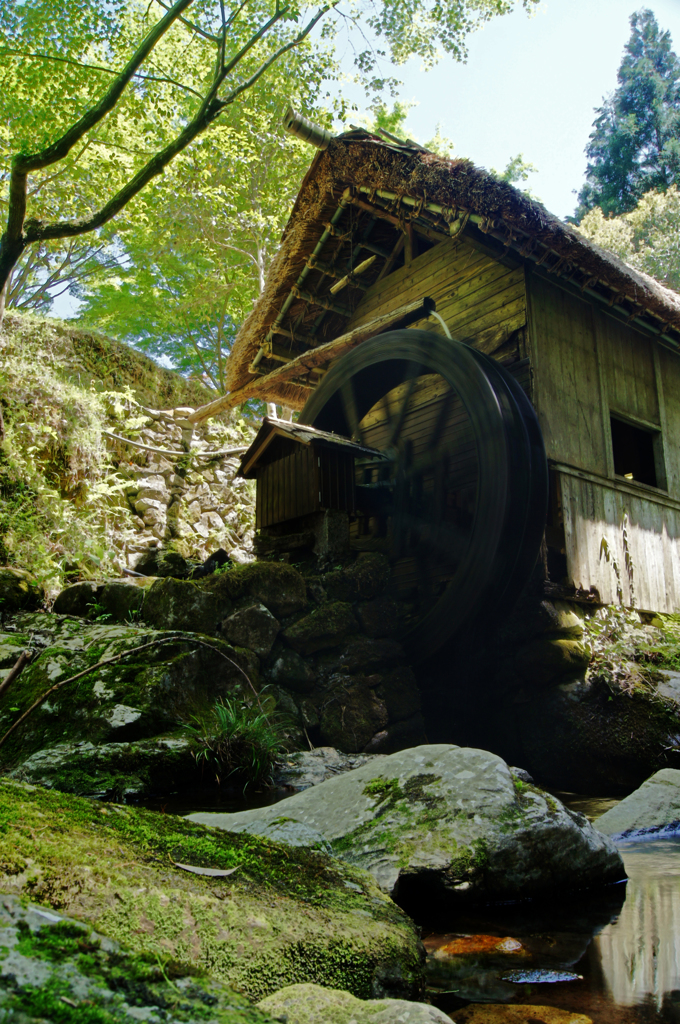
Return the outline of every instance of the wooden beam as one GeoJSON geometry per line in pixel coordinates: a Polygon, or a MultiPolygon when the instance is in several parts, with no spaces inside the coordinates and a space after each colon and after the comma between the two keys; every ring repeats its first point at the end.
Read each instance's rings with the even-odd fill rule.
{"type": "Polygon", "coordinates": [[[353,311],[346,307],[329,301],[326,297],[315,295],[294,285],[291,290],[295,296],[310,304],[316,305],[321,307],[328,311],[341,315],[349,319],[353,315],[353,311]]]}
{"type": "Polygon", "coordinates": [[[252,397],[264,398],[273,387],[285,383],[295,382],[296,386],[302,386],[298,379],[337,358],[361,343],[391,328],[416,322],[428,316],[434,308],[434,302],[428,298],[422,298],[374,318],[333,340],[299,356],[268,374],[251,381],[242,387],[199,408],[186,418],[193,423],[199,423],[252,397]]]}

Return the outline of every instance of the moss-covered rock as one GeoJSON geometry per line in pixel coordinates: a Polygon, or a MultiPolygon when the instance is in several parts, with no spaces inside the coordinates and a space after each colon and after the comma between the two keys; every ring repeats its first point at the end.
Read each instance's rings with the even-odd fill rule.
{"type": "Polygon", "coordinates": [[[261,999],[284,986],[306,981],[346,990],[361,998],[386,994],[407,997],[417,994],[421,971],[420,946],[412,923],[377,887],[369,875],[319,852],[285,846],[249,835],[235,835],[205,828],[174,816],[95,802],[0,780],[0,891],[35,900],[96,927],[98,932],[140,954],[186,967],[194,965],[253,999],[261,999]]]}
{"type": "Polygon", "coordinates": [[[340,677],[335,686],[324,694],[320,710],[320,724],[322,743],[348,753],[363,751],[374,735],[387,727],[389,718],[385,703],[365,680],[340,677]]]}
{"type": "Polygon", "coordinates": [[[307,596],[305,580],[299,572],[291,566],[284,563],[262,561],[241,565],[232,565],[228,570],[214,574],[197,582],[202,589],[219,597],[227,597],[232,601],[239,601],[249,598],[261,603],[278,619],[285,618],[304,609],[307,605],[307,596]]]}
{"type": "MultiPolygon", "coordinates": [[[[502,759],[486,751],[441,744],[421,746],[371,760],[368,764],[291,796],[285,803],[285,816],[323,834],[338,857],[369,870],[381,887],[422,920],[431,908],[464,902],[516,899],[605,884],[625,879],[623,864],[613,842],[596,832],[584,816],[570,811],[548,793],[516,779],[502,759]]],[[[191,819],[227,829],[248,827],[249,821],[269,821],[281,814],[279,806],[226,814],[197,813],[191,819]]]]}
{"type": "Polygon", "coordinates": [[[239,609],[221,623],[221,632],[226,639],[237,646],[246,647],[254,651],[259,657],[268,657],[276,637],[280,629],[280,623],[262,603],[256,602],[239,609]]]}
{"type": "Polygon", "coordinates": [[[96,620],[122,622],[130,622],[139,617],[144,600],[144,591],[153,581],[147,578],[140,579],[130,579],[122,580],[81,581],[64,588],[55,599],[53,610],[55,614],[69,615],[96,620]]]}
{"type": "Polygon", "coordinates": [[[311,984],[299,984],[287,987],[261,1001],[258,1005],[260,1009],[289,1024],[367,1024],[450,1024],[451,1018],[438,1009],[428,1004],[408,1002],[401,1000],[361,1000],[347,992],[311,984]]]}
{"type": "Polygon", "coordinates": [[[0,946],[3,950],[0,966],[0,1017],[4,1020],[33,1024],[48,1021],[58,1024],[120,1024],[143,1020],[157,1021],[169,1018],[177,1024],[204,1024],[208,1018],[216,1024],[265,1024],[272,1019],[223,983],[194,968],[189,973],[166,958],[135,954],[78,921],[5,894],[0,907],[0,946]]]}
{"type": "Polygon", "coordinates": [[[238,652],[217,638],[198,635],[177,636],[152,629],[64,618],[53,614],[24,613],[13,620],[17,631],[0,634],[0,660],[4,648],[11,650],[10,660],[18,645],[44,648],[10,688],[11,699],[0,704],[0,736],[41,696],[61,680],[66,680],[105,659],[123,655],[117,662],[102,666],[72,682],[66,682],[35,709],[0,748],[0,765],[11,768],[37,751],[65,742],[87,741],[96,744],[132,741],[161,735],[191,721],[193,716],[208,712],[218,698],[240,693],[247,685],[245,673],[254,678],[248,652],[238,652]]]}
{"type": "Polygon", "coordinates": [[[549,685],[568,677],[573,677],[586,670],[590,662],[591,654],[589,647],[579,640],[560,637],[556,638],[551,636],[538,639],[520,650],[516,655],[515,667],[520,678],[531,685],[542,686],[549,685]]]}
{"type": "Polygon", "coordinates": [[[142,612],[143,620],[158,629],[194,631],[212,634],[216,632],[218,625],[234,608],[228,594],[207,590],[196,582],[167,577],[155,581],[147,593],[142,612]]]}
{"type": "Polygon", "coordinates": [[[300,693],[311,693],[315,686],[316,674],[312,666],[293,650],[287,649],[280,645],[280,649],[276,650],[269,671],[269,678],[275,683],[300,693]]]}
{"type": "Polygon", "coordinates": [[[359,555],[355,561],[348,566],[336,569],[324,574],[322,581],[325,590],[331,600],[344,601],[368,600],[375,597],[385,589],[390,580],[391,568],[388,560],[383,554],[366,552],[359,555]]]}
{"type": "Polygon", "coordinates": [[[106,743],[97,746],[87,741],[62,743],[39,750],[23,761],[9,774],[9,778],[99,799],[127,800],[153,794],[162,794],[185,788],[192,782],[199,786],[202,778],[193,755],[193,745],[185,733],[176,736],[156,737],[131,743],[122,742],[106,743]]]}
{"type": "Polygon", "coordinates": [[[363,631],[371,638],[380,638],[398,635],[401,627],[400,622],[402,607],[399,603],[387,594],[383,594],[358,606],[358,614],[363,631]]]}
{"type": "Polygon", "coordinates": [[[21,569],[6,566],[0,568],[0,615],[4,616],[22,610],[33,610],[41,606],[45,598],[44,590],[31,574],[21,569]]]}
{"type": "Polygon", "coordinates": [[[63,589],[56,597],[53,607],[55,614],[83,617],[89,616],[93,608],[98,602],[105,585],[104,581],[85,580],[75,583],[63,589]]]}
{"type": "Polygon", "coordinates": [[[146,596],[142,613],[144,619],[159,629],[180,629],[215,633],[222,622],[234,612],[234,603],[243,604],[250,598],[252,603],[260,603],[277,619],[290,615],[303,609],[307,605],[306,588],[303,577],[293,568],[285,564],[265,562],[257,562],[244,565],[231,564],[223,571],[190,581],[170,577],[156,580],[146,596]]]}
{"type": "Polygon", "coordinates": [[[358,631],[359,626],[350,603],[337,601],[322,605],[283,631],[283,638],[294,650],[303,655],[308,655],[321,650],[339,646],[348,634],[358,631]]]}

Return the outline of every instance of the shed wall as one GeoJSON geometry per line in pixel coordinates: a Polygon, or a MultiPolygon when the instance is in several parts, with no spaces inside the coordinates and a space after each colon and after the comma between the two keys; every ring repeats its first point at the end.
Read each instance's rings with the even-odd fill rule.
{"type": "MultiPolygon", "coordinates": [[[[526,323],[526,297],[523,265],[505,265],[483,253],[465,241],[450,240],[438,244],[373,286],[366,293],[347,326],[349,330],[382,313],[425,296],[433,297],[438,312],[446,322],[454,338],[473,344],[484,352],[491,353],[506,342],[509,337],[526,323]]],[[[412,326],[443,334],[441,327],[433,317],[412,326]]]]}
{"type": "Polygon", "coordinates": [[[680,357],[657,346],[656,342],[534,273],[528,276],[529,315],[528,334],[534,373],[534,401],[553,469],[558,475],[568,575],[578,587],[596,587],[603,602],[617,602],[617,584],[614,560],[619,568],[624,603],[653,611],[680,612],[680,455],[677,442],[680,438],[680,357]],[[643,429],[660,431],[666,476],[660,475],[657,489],[615,476],[610,421],[612,413],[643,429]],[[624,528],[627,547],[633,565],[632,582],[626,570],[624,528]],[[602,553],[603,539],[612,554],[609,563],[602,553]]]}

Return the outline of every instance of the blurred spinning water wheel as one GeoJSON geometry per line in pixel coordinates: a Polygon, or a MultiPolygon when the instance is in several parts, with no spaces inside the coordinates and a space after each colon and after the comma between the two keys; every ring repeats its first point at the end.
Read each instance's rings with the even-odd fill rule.
{"type": "Polygon", "coordinates": [[[540,429],[533,408],[519,385],[497,362],[469,347],[427,331],[403,330],[380,335],[348,353],[333,366],[305,405],[299,421],[381,450],[383,460],[356,460],[357,512],[351,535],[353,549],[385,552],[392,566],[392,592],[408,609],[405,641],[413,658],[424,659],[480,616],[512,600],[526,582],[535,563],[543,534],[547,502],[547,465],[540,429]]]}

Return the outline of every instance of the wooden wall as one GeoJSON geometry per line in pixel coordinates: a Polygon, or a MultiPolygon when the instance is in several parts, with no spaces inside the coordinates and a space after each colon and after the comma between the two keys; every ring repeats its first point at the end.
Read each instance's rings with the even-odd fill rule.
{"type": "Polygon", "coordinates": [[[597,588],[604,602],[617,601],[616,572],[601,553],[603,538],[619,566],[624,602],[646,610],[680,612],[680,449],[671,439],[680,439],[680,358],[662,348],[651,338],[614,319],[602,309],[570,293],[535,273],[528,273],[528,341],[534,373],[534,399],[551,463],[558,476],[568,573],[577,586],[597,588]],[[615,414],[641,427],[662,432],[665,479],[658,473],[660,487],[653,488],[615,476],[609,415],[615,414]],[[633,596],[625,568],[624,515],[628,548],[633,561],[633,596]]]}
{"type": "MultiPolygon", "coordinates": [[[[471,343],[489,354],[506,342],[509,336],[526,324],[526,298],[523,265],[503,265],[465,242],[452,240],[439,243],[368,290],[347,326],[348,331],[382,312],[427,295],[435,300],[437,311],[446,322],[454,338],[471,343]]],[[[441,327],[433,317],[412,326],[442,333],[441,327]]]]}
{"type": "Polygon", "coordinates": [[[569,573],[576,585],[588,589],[594,585],[599,592],[601,600],[608,603],[617,601],[616,573],[612,561],[608,562],[601,552],[603,537],[619,568],[624,604],[631,605],[644,610],[666,612],[680,612],[680,502],[669,503],[661,498],[643,496],[615,485],[562,473],[560,477],[567,557],[569,573]],[[623,537],[624,513],[628,547],[633,562],[632,579],[634,595],[626,569],[623,537]]]}

